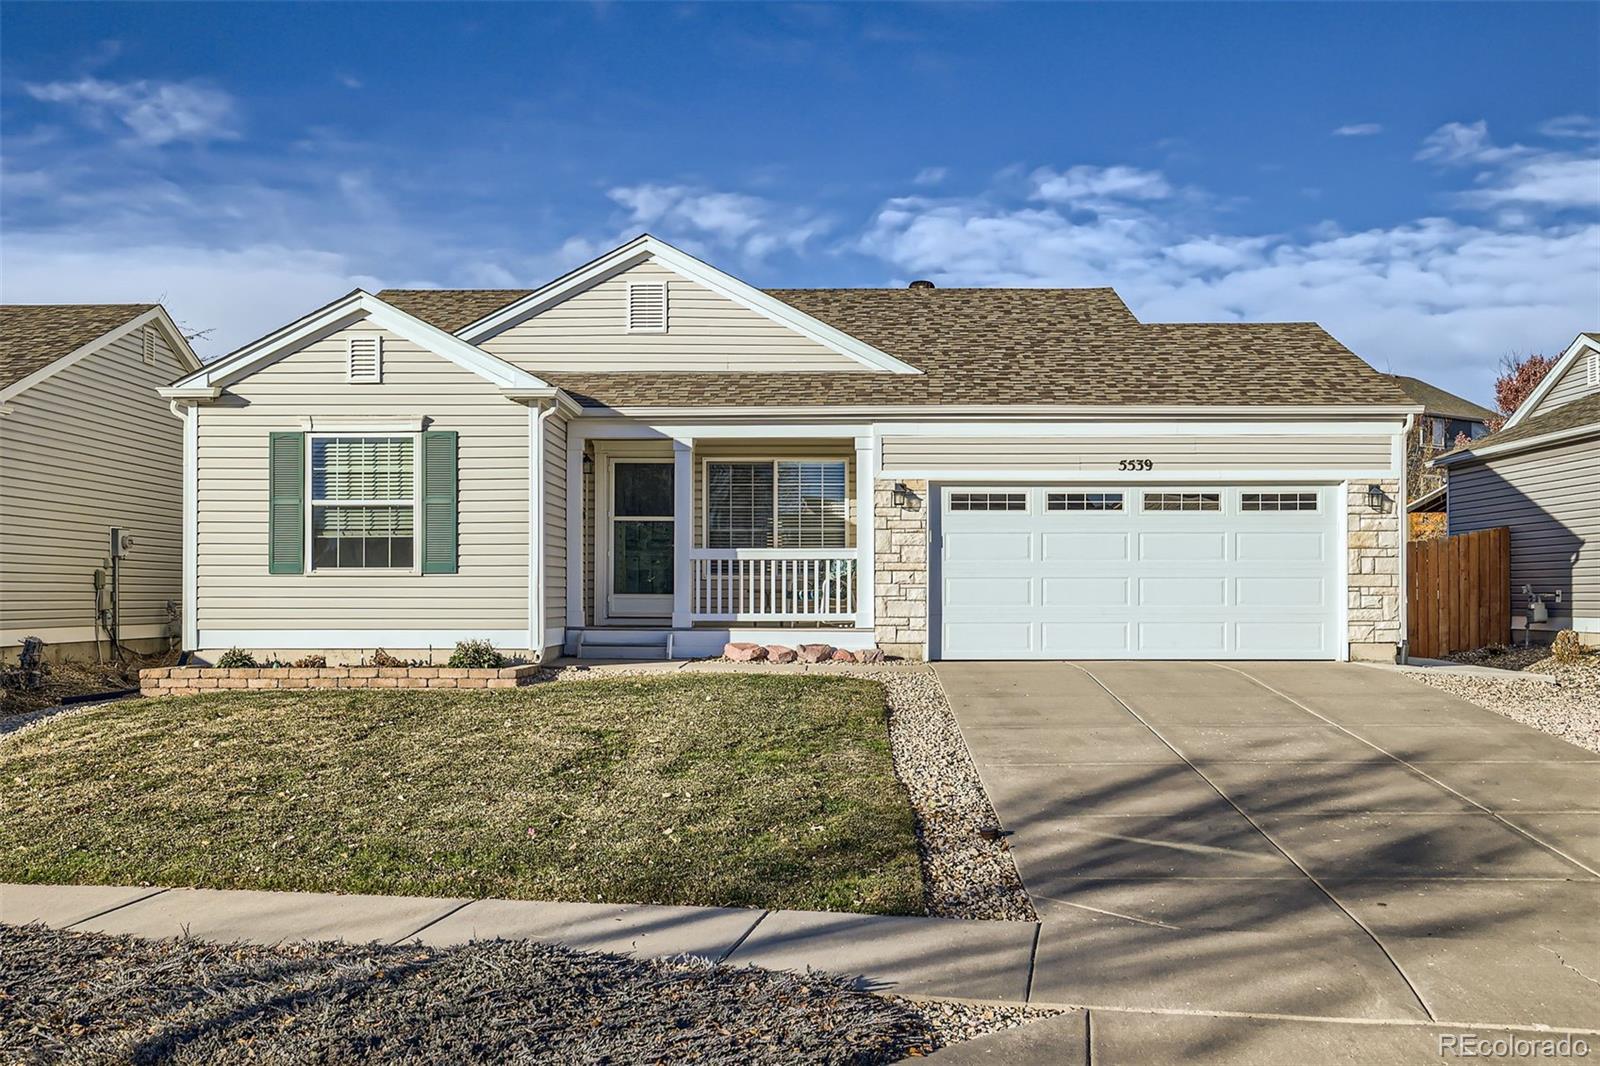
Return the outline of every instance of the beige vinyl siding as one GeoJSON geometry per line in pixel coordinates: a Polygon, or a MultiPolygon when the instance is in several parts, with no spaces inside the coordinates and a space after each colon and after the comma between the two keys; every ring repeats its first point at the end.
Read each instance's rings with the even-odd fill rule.
{"type": "Polygon", "coordinates": [[[886,435],[882,441],[882,470],[885,476],[926,470],[970,472],[976,474],[1037,470],[1117,474],[1122,460],[1150,459],[1156,473],[1265,470],[1279,471],[1328,470],[1389,471],[1393,465],[1392,436],[1237,435],[1156,437],[935,437],[886,435]]]}
{"type": "Polygon", "coordinates": [[[863,371],[862,364],[650,261],[603,279],[534,316],[520,321],[478,344],[482,349],[535,373],[543,371],[748,371],[752,370],[863,371]],[[665,333],[628,333],[625,328],[627,284],[634,281],[667,283],[669,330],[665,333]]]}
{"type": "Polygon", "coordinates": [[[849,545],[853,546],[856,521],[855,460],[853,443],[823,440],[814,442],[785,440],[778,442],[759,442],[719,441],[714,444],[697,444],[695,448],[693,497],[694,515],[694,546],[705,547],[705,497],[706,461],[720,461],[843,460],[846,464],[846,496],[849,525],[849,545]]]}
{"type": "Polygon", "coordinates": [[[1600,387],[1588,384],[1588,360],[1597,356],[1593,352],[1586,350],[1579,353],[1576,359],[1568,366],[1539,403],[1526,417],[1547,413],[1565,404],[1599,391],[1600,387]]]}
{"type": "Polygon", "coordinates": [[[567,542],[567,421],[560,413],[549,417],[545,424],[544,506],[545,624],[547,629],[564,627],[566,610],[567,542]]]}
{"type": "Polygon", "coordinates": [[[140,329],[67,367],[6,401],[11,412],[0,416],[0,635],[0,643],[13,644],[30,634],[58,644],[96,639],[92,571],[108,564],[109,528],[119,526],[134,538],[134,547],[121,566],[121,627],[128,640],[169,632],[168,602],[181,600],[182,546],[182,423],[154,391],[188,371],[164,335],[151,325],[156,341],[156,365],[144,364],[140,329]]]}
{"type": "Polygon", "coordinates": [[[390,333],[384,333],[382,384],[354,384],[346,382],[346,335],[368,331],[357,325],[316,340],[230,386],[220,401],[200,407],[198,510],[198,624],[204,644],[206,630],[523,630],[528,626],[528,408],[505,398],[485,379],[390,333]],[[268,433],[302,430],[305,415],[350,426],[427,416],[429,429],[458,431],[458,573],[424,575],[330,571],[277,576],[267,573],[268,433]]]}
{"type": "Polygon", "coordinates": [[[1521,591],[1525,584],[1544,595],[1552,616],[1600,617],[1600,493],[1595,490],[1600,467],[1600,439],[1589,439],[1450,469],[1447,496],[1449,534],[1455,535],[1504,525],[1511,529],[1511,581],[1513,611],[1524,613],[1527,597],[1521,591]],[[1563,604],[1552,603],[1552,593],[1561,591],[1563,604]]]}

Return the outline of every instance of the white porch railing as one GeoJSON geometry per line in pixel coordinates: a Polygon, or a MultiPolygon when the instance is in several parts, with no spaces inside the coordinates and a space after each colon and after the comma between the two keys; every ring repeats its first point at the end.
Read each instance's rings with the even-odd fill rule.
{"type": "Polygon", "coordinates": [[[857,548],[828,549],[692,549],[691,556],[690,616],[692,621],[757,622],[854,622],[857,616],[857,548]]]}

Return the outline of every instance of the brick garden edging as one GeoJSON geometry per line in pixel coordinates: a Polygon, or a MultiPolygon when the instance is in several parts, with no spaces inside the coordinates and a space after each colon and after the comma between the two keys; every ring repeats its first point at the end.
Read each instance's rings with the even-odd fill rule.
{"type": "Polygon", "coordinates": [[[140,690],[142,696],[176,696],[223,690],[449,688],[512,688],[535,683],[544,668],[533,664],[495,669],[473,669],[432,666],[404,667],[279,667],[243,668],[177,667],[140,670],[140,690]]]}

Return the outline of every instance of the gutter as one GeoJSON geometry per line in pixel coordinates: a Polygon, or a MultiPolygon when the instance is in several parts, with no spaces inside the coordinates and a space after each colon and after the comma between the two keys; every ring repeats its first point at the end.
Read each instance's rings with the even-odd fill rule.
{"type": "Polygon", "coordinates": [[[1130,416],[1187,416],[1199,420],[1248,416],[1296,421],[1311,417],[1413,417],[1424,410],[1418,405],[939,405],[816,405],[770,406],[660,406],[638,405],[582,407],[581,417],[700,418],[801,418],[810,420],[845,419],[899,415],[921,418],[977,417],[1024,420],[1040,417],[1062,417],[1096,419],[1124,419],[1130,416]]]}
{"type": "Polygon", "coordinates": [[[1451,453],[1429,460],[1427,465],[1431,468],[1447,468],[1453,465],[1531,450],[1550,445],[1600,434],[1600,426],[1590,424],[1508,442],[1497,445],[1492,444],[1480,449],[1470,449],[1451,453]]]}

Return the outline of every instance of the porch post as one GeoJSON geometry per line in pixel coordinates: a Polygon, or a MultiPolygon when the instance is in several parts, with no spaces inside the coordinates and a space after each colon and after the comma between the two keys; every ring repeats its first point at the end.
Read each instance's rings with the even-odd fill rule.
{"type": "Polygon", "coordinates": [[[587,441],[581,427],[574,421],[569,424],[566,461],[566,603],[565,626],[570,629],[579,629],[585,626],[583,594],[585,581],[584,566],[593,564],[593,560],[585,560],[583,552],[584,542],[583,460],[587,441]]]}
{"type": "Polygon", "coordinates": [[[674,457],[674,569],[672,625],[674,629],[687,629],[691,624],[691,565],[690,554],[693,543],[693,439],[673,439],[674,457]]]}
{"type": "Polygon", "coordinates": [[[857,593],[856,627],[871,631],[875,625],[875,512],[874,501],[876,474],[876,450],[873,437],[869,435],[855,437],[856,461],[856,511],[857,571],[855,585],[857,593]]]}

